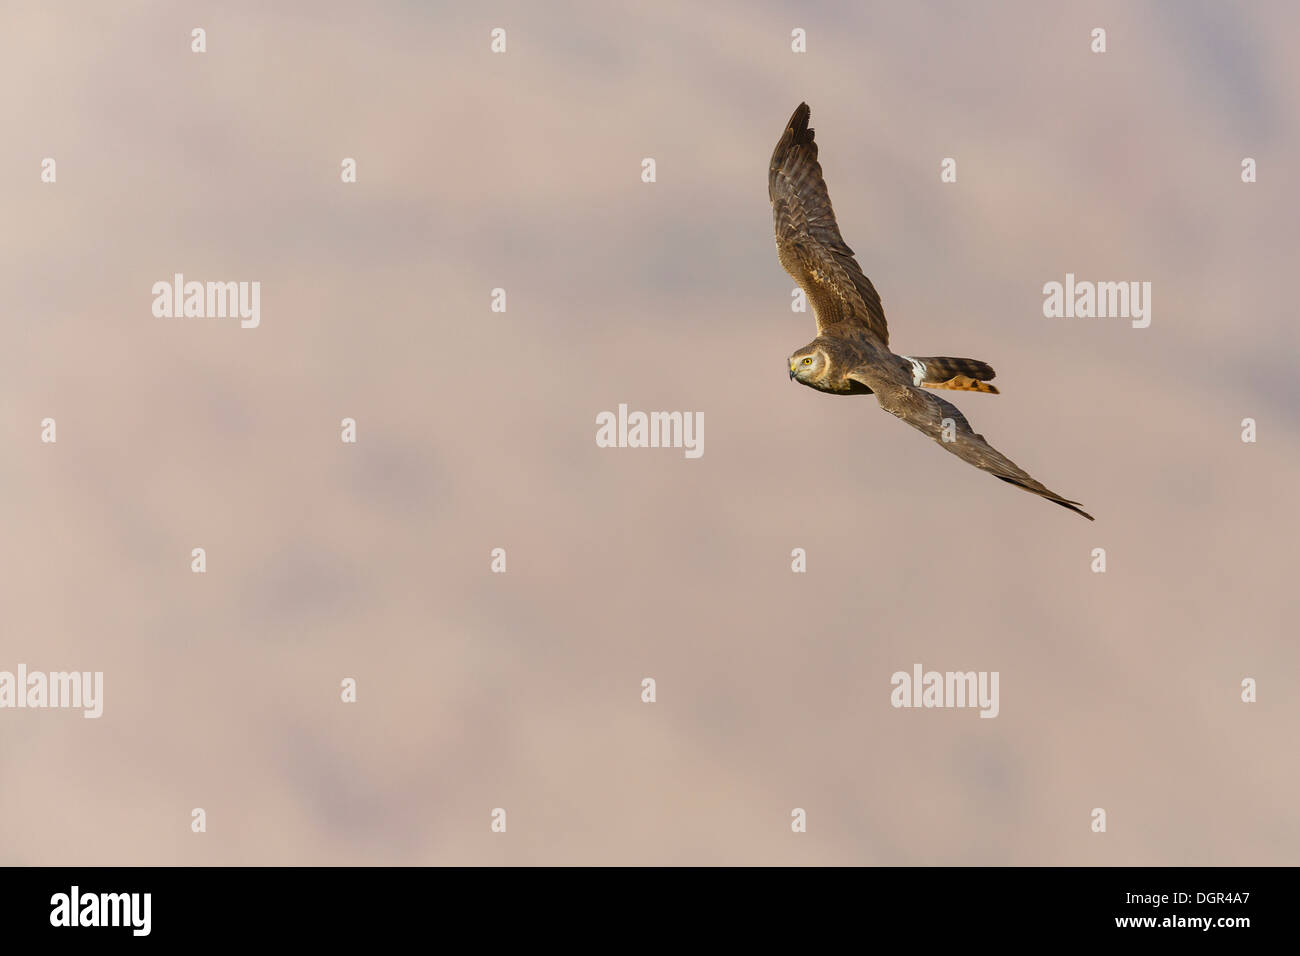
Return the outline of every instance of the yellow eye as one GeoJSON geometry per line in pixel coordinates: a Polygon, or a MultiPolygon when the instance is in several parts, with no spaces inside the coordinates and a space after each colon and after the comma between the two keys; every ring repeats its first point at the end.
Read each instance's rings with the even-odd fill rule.
{"type": "Polygon", "coordinates": [[[803,360],[802,364],[806,366],[812,364],[812,357],[807,357],[803,360]]]}

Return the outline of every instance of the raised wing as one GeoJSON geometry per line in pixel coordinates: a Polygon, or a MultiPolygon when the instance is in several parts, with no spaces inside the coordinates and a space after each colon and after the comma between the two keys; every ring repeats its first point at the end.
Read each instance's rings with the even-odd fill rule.
{"type": "Polygon", "coordinates": [[[839,231],[817,157],[814,130],[808,127],[810,108],[802,102],[791,118],[772,155],[769,171],[769,197],[772,203],[776,244],[782,265],[812,301],[819,334],[844,335],[845,325],[868,329],[884,345],[888,345],[888,329],[878,293],[862,271],[839,231]]]}
{"type": "Polygon", "coordinates": [[[864,366],[849,373],[849,377],[866,385],[875,393],[881,407],[936,441],[947,451],[1002,480],[1054,502],[1091,520],[1095,520],[1074,501],[1065,499],[1048,489],[988,443],[982,435],[975,433],[962,413],[949,402],[899,379],[885,370],[875,366],[864,366]]]}

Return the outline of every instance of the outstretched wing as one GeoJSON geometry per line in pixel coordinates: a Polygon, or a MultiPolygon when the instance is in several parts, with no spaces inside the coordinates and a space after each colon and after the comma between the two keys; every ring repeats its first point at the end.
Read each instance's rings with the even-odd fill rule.
{"type": "Polygon", "coordinates": [[[1065,499],[1048,489],[988,443],[983,436],[974,432],[964,415],[950,402],[898,379],[884,370],[874,366],[863,366],[849,373],[849,377],[866,385],[874,391],[881,407],[936,441],[947,451],[1002,480],[1054,502],[1089,519],[1094,520],[1077,502],[1065,499]]]}
{"type": "Polygon", "coordinates": [[[810,107],[802,102],[791,118],[774,151],[769,167],[769,197],[772,203],[776,243],[781,264],[805,292],[813,304],[819,334],[844,334],[843,324],[867,329],[884,345],[888,345],[888,329],[878,293],[862,271],[839,231],[817,157],[814,130],[809,127],[810,107]]]}

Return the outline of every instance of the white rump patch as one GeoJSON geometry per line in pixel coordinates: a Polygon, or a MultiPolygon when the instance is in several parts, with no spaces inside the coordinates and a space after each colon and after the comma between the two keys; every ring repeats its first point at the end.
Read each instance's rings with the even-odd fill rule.
{"type": "Polygon", "coordinates": [[[913,384],[919,386],[924,382],[926,375],[926,365],[913,357],[903,355],[902,357],[911,363],[913,370],[913,384]]]}

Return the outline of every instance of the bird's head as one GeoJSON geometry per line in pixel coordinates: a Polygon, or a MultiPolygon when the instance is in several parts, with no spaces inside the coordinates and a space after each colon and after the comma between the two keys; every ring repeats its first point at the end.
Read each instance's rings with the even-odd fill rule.
{"type": "Polygon", "coordinates": [[[827,361],[825,353],[822,349],[813,345],[809,345],[792,354],[789,359],[789,374],[791,379],[806,383],[813,381],[819,378],[826,367],[827,361]]]}

